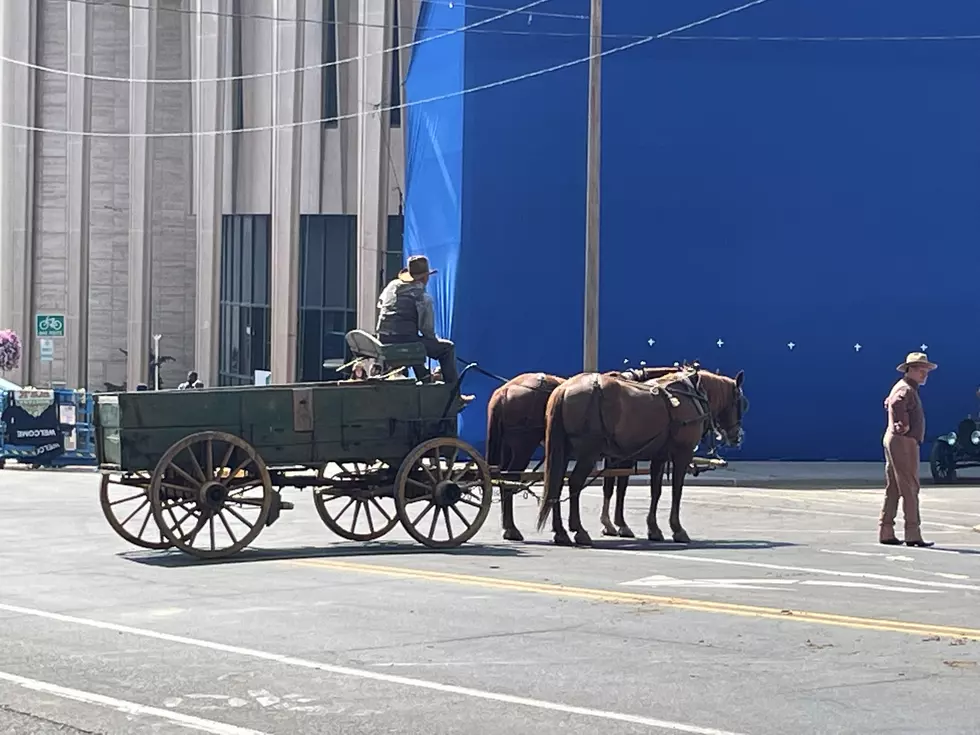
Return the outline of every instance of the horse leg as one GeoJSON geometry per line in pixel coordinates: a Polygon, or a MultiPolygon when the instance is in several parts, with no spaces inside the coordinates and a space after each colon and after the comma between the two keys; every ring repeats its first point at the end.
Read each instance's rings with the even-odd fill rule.
{"type": "Polygon", "coordinates": [[[510,488],[502,489],[501,490],[501,517],[503,532],[502,536],[504,540],[513,541],[523,541],[524,537],[514,523],[513,512],[513,500],[516,490],[510,488]]]}
{"type": "Polygon", "coordinates": [[[664,535],[657,523],[657,510],[662,491],[662,487],[665,461],[652,461],[650,467],[650,483],[651,501],[647,519],[648,540],[656,542],[660,542],[664,541],[664,535]]]}
{"type": "Polygon", "coordinates": [[[674,457],[673,465],[674,469],[672,480],[672,503],[669,522],[672,532],[673,540],[678,543],[690,543],[690,538],[681,524],[680,517],[680,508],[683,485],[686,475],[686,471],[693,458],[693,452],[674,457]]]}
{"type": "Polygon", "coordinates": [[[590,536],[582,526],[580,512],[580,496],[589,476],[595,465],[595,461],[580,461],[576,462],[575,468],[569,476],[570,502],[569,511],[569,529],[575,532],[574,541],[576,545],[585,546],[591,546],[593,542],[590,536]]]}
{"type": "MultiPolygon", "coordinates": [[[[516,526],[514,519],[514,496],[517,490],[509,489],[501,489],[501,520],[503,531],[503,539],[510,541],[524,541],[524,537],[516,526]]],[[[520,451],[508,446],[505,450],[506,462],[501,463],[507,472],[524,472],[533,454],[534,446],[529,451],[522,446],[520,451]],[[528,461],[523,461],[526,457],[528,461]]]]}
{"type": "Polygon", "coordinates": [[[555,544],[561,546],[572,546],[572,542],[562,522],[561,510],[561,506],[560,502],[555,502],[551,509],[553,538],[555,544]]]}
{"type": "Polygon", "coordinates": [[[617,536],[618,532],[616,528],[612,523],[609,512],[610,505],[614,490],[615,479],[611,477],[605,477],[603,480],[603,503],[600,518],[600,522],[602,526],[602,535],[607,536],[617,536]]]}
{"type": "Polygon", "coordinates": [[[634,538],[635,534],[626,523],[624,516],[625,495],[629,484],[629,476],[622,476],[617,478],[616,487],[616,491],[615,524],[618,530],[618,536],[625,538],[634,538]]]}

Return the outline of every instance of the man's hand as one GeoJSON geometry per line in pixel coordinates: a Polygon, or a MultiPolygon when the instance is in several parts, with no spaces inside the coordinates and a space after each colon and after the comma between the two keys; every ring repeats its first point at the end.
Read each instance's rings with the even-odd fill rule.
{"type": "Polygon", "coordinates": [[[907,433],[909,429],[908,425],[902,422],[895,422],[892,427],[893,433],[899,435],[903,435],[907,433]]]}

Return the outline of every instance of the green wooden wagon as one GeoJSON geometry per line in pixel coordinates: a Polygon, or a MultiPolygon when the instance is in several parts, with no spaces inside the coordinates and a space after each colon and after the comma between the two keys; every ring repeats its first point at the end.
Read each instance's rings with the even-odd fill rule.
{"type": "Polygon", "coordinates": [[[280,498],[283,487],[312,488],[315,506],[323,522],[336,534],[348,540],[369,541],[383,537],[400,523],[413,539],[431,548],[455,548],[474,536],[487,518],[493,498],[492,473],[481,455],[457,436],[457,416],[462,406],[457,385],[398,378],[256,387],[224,387],[204,390],[123,392],[95,396],[97,455],[102,476],[100,498],[104,514],[115,531],[133,544],[150,549],[176,548],[200,558],[222,558],[247,547],[292,504],[280,498]]]}

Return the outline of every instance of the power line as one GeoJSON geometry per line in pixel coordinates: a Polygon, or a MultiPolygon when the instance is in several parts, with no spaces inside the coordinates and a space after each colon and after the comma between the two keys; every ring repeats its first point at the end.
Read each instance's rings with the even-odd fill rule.
{"type": "Polygon", "coordinates": [[[320,69],[345,64],[391,52],[399,51],[463,32],[522,12],[551,0],[534,0],[528,4],[476,22],[472,24],[407,43],[368,54],[296,68],[225,77],[206,79],[187,78],[183,79],[141,79],[88,74],[43,66],[0,55],[0,61],[22,67],[61,76],[88,79],[95,81],[155,84],[192,84],[215,83],[265,78],[320,69]]]}
{"type": "Polygon", "coordinates": [[[29,132],[103,138],[180,138],[270,131],[356,118],[369,114],[380,114],[396,109],[403,109],[462,96],[499,87],[556,72],[588,62],[595,58],[610,56],[690,29],[762,4],[769,0],[752,0],[746,3],[658,34],[646,36],[637,40],[601,52],[508,78],[448,93],[401,104],[326,118],[228,130],[171,132],[157,133],[126,133],[60,130],[0,122],[0,126],[29,132]]]}
{"type": "MultiPolygon", "coordinates": [[[[389,27],[383,24],[341,20],[326,21],[322,19],[310,18],[300,20],[294,18],[258,13],[239,13],[210,10],[201,10],[199,14],[214,17],[219,17],[301,23],[306,24],[377,28],[381,29],[389,27]]],[[[135,6],[129,3],[112,0],[64,0],[68,3],[141,11],[147,10],[146,6],[135,6]]],[[[458,8],[465,13],[465,9],[505,13],[509,9],[457,3],[448,1],[424,0],[430,4],[458,8]]],[[[574,33],[495,30],[483,30],[482,33],[509,35],[562,35],[588,36],[587,32],[574,33]]],[[[521,11],[517,14],[525,15],[578,20],[588,20],[588,16],[559,13],[521,11]]],[[[155,12],[197,16],[198,10],[191,8],[172,8],[156,7],[155,12]]],[[[413,30],[414,26],[398,25],[400,29],[413,30]]],[[[428,30],[449,30],[431,28],[428,30]]],[[[333,0],[323,0],[328,3],[333,0]]]]}

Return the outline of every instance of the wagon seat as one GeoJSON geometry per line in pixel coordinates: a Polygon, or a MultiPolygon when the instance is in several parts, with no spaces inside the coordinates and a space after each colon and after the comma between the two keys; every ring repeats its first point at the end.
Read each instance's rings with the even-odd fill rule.
{"type": "Polygon", "coordinates": [[[427,357],[424,345],[419,342],[384,345],[373,335],[363,330],[357,329],[348,332],[345,337],[348,347],[355,358],[371,360],[379,369],[382,376],[390,371],[402,368],[411,368],[417,377],[423,380],[428,378],[430,374],[426,366],[427,357]]]}

